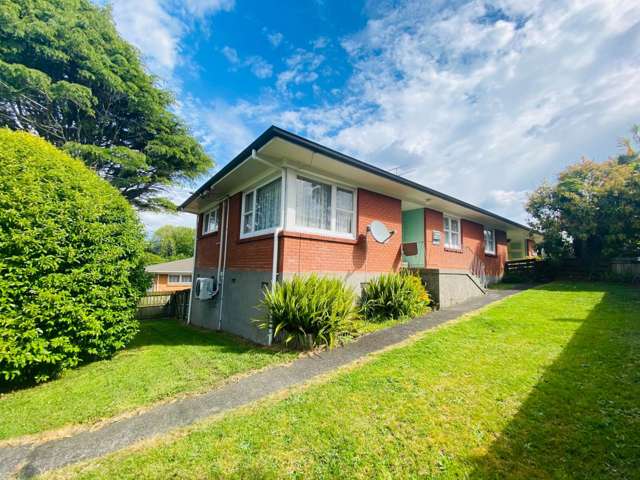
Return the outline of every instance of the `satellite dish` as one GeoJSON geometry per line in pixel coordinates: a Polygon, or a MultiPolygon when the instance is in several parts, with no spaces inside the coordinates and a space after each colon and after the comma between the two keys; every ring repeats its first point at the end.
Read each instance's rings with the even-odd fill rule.
{"type": "Polygon", "coordinates": [[[395,232],[393,231],[389,231],[385,225],[381,221],[375,220],[368,226],[368,230],[376,242],[381,243],[386,243],[391,237],[395,232]]]}

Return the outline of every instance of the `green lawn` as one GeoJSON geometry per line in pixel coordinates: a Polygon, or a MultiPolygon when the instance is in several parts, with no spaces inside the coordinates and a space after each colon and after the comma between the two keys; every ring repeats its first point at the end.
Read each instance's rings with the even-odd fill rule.
{"type": "Polygon", "coordinates": [[[130,346],[110,360],[94,362],[66,372],[58,379],[41,385],[0,395],[0,439],[41,432],[75,424],[92,422],[183,393],[207,389],[236,374],[293,358],[294,354],[260,348],[229,335],[182,326],[174,320],[141,321],[141,331],[130,346]]]}
{"type": "Polygon", "coordinates": [[[71,467],[54,475],[90,478],[434,478],[638,478],[640,459],[640,290],[619,285],[552,283],[517,294],[470,317],[426,334],[413,344],[384,353],[368,363],[333,376],[326,382],[293,392],[284,399],[266,401],[194,427],[185,436],[159,442],[142,449],[120,452],[80,467],[71,467]]]}

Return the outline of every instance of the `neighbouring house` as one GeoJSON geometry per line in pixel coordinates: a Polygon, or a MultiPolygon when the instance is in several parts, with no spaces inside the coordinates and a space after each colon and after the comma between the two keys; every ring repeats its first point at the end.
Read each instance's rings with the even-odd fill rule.
{"type": "Polygon", "coordinates": [[[152,275],[153,279],[153,283],[150,289],[151,292],[172,292],[191,288],[192,284],[192,277],[194,265],[194,257],[157,264],[150,265],[145,268],[146,272],[152,275]]]}
{"type": "Polygon", "coordinates": [[[182,204],[181,209],[198,215],[193,292],[188,321],[202,327],[227,330],[261,343],[271,344],[269,332],[258,329],[253,320],[263,315],[258,308],[264,291],[275,281],[313,272],[340,277],[358,290],[363,284],[381,273],[397,271],[404,266],[416,269],[423,276],[431,293],[443,307],[484,293],[485,284],[500,280],[510,250],[516,259],[533,256],[534,245],[528,227],[338,152],[279,128],[272,126],[202,186],[182,204]],[[368,228],[376,219],[394,233],[384,244],[374,240],[368,228]]]}

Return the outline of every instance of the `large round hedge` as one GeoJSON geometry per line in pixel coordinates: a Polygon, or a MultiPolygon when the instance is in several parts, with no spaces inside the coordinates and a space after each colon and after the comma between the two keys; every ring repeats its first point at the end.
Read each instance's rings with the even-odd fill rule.
{"type": "Polygon", "coordinates": [[[142,264],[143,244],[142,228],[135,212],[118,191],[77,160],[70,157],[43,140],[32,135],[0,129],[0,382],[42,381],[85,360],[108,357],[128,343],[138,330],[134,310],[147,282],[142,264]]]}

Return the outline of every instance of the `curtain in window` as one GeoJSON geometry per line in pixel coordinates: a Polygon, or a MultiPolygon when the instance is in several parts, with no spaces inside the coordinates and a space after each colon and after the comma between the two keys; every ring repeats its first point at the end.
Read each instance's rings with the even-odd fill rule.
{"type": "Polygon", "coordinates": [[[336,231],[343,233],[353,233],[354,201],[354,192],[340,188],[337,188],[336,201],[336,231]]]}
{"type": "Polygon", "coordinates": [[[488,253],[495,253],[495,235],[494,230],[489,229],[485,229],[484,232],[485,248],[485,252],[488,253]]]}
{"type": "Polygon", "coordinates": [[[249,192],[251,193],[246,194],[244,199],[243,214],[243,222],[244,226],[243,229],[243,233],[248,233],[253,231],[253,198],[254,192],[249,192]]]}
{"type": "Polygon", "coordinates": [[[281,182],[281,178],[276,180],[256,190],[255,225],[254,231],[263,230],[277,226],[280,222],[280,210],[281,202],[280,198],[281,182]]]}
{"type": "Polygon", "coordinates": [[[304,178],[298,177],[297,181],[296,216],[296,224],[299,226],[329,230],[331,227],[331,194],[332,189],[330,185],[325,184],[304,178]]]}
{"type": "Polygon", "coordinates": [[[460,225],[459,220],[448,217],[444,217],[445,242],[445,246],[456,248],[460,248],[460,225]]]}

